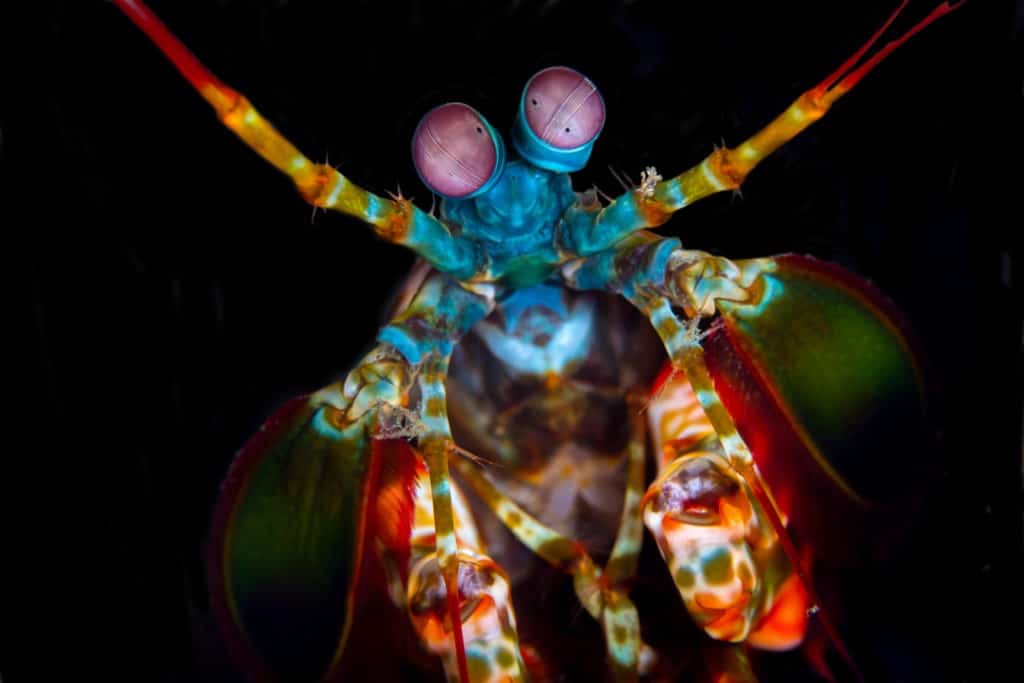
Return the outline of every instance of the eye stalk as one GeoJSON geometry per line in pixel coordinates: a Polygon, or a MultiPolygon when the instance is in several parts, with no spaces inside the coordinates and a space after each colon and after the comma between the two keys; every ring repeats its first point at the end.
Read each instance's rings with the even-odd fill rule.
{"type": "Polygon", "coordinates": [[[602,130],[605,120],[605,107],[602,97],[593,82],[575,70],[562,66],[555,66],[540,71],[527,82],[522,95],[512,135],[513,145],[520,155],[535,166],[555,172],[568,172],[580,170],[586,165],[596,139],[602,130]]]}
{"type": "Polygon", "coordinates": [[[479,112],[464,103],[448,103],[431,110],[421,119],[413,135],[412,154],[414,165],[422,181],[434,192],[447,198],[466,199],[486,192],[500,178],[505,162],[505,147],[500,136],[479,112]]]}

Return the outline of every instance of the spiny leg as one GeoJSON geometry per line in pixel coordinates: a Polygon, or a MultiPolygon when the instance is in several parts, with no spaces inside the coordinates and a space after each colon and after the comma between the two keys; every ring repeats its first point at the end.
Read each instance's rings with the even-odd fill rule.
{"type": "MultiPolygon", "coordinates": [[[[448,680],[460,681],[459,657],[454,647],[447,589],[439,567],[431,479],[425,460],[403,439],[377,441],[384,462],[379,491],[377,544],[395,605],[405,610],[424,648],[441,658],[448,680]]],[[[510,582],[504,570],[489,557],[464,494],[453,481],[450,489],[457,542],[458,581],[457,588],[461,625],[469,675],[474,683],[522,683],[526,678],[526,669],[520,652],[515,614],[512,603],[510,582]]]]}
{"type": "Polygon", "coordinates": [[[628,585],[635,575],[643,533],[640,511],[644,482],[645,446],[643,417],[639,410],[640,400],[632,400],[630,422],[630,439],[626,449],[627,479],[621,523],[611,553],[603,570],[597,566],[581,544],[544,525],[501,492],[480,470],[466,459],[453,460],[454,466],[494,513],[520,541],[552,566],[571,575],[576,593],[585,609],[603,626],[611,666],[617,680],[634,680],[645,663],[640,660],[645,656],[652,657],[654,652],[641,641],[638,614],[628,595],[628,585]]]}
{"type": "Polygon", "coordinates": [[[561,239],[566,246],[579,255],[590,255],[611,247],[632,232],[662,225],[677,211],[707,196],[739,188],[749,173],[764,159],[825,115],[834,102],[848,92],[887,56],[914,35],[963,4],[944,2],[900,37],[893,40],[859,66],[855,65],[888,28],[910,0],[904,0],[879,30],[838,69],[816,86],[801,95],[779,116],[736,148],[717,148],[699,164],[668,180],[663,180],[652,167],[645,171],[639,187],[622,195],[605,208],[597,204],[577,205],[568,209],[561,239]]]}
{"type": "MultiPolygon", "coordinates": [[[[573,289],[610,291],[622,295],[650,319],[663,343],[673,366],[685,373],[728,458],[728,465],[746,481],[773,528],[778,531],[780,544],[816,608],[820,603],[795,547],[785,530],[785,524],[748,448],[714,388],[705,363],[698,324],[701,316],[713,315],[720,301],[748,301],[755,298],[755,289],[762,285],[758,274],[773,267],[770,259],[750,260],[741,266],[723,258],[680,249],[678,240],[660,238],[648,232],[638,232],[624,239],[616,247],[563,266],[563,279],[573,289]],[[673,303],[695,317],[685,324],[673,309],[673,303]]],[[[826,613],[819,610],[820,621],[837,650],[854,672],[859,674],[856,665],[826,613]]]]}
{"type": "MultiPolygon", "coordinates": [[[[356,610],[364,595],[365,550],[376,547],[391,557],[388,586],[397,605],[410,605],[410,614],[426,648],[442,656],[450,680],[477,683],[506,683],[524,678],[507,580],[499,568],[482,555],[478,536],[472,530],[468,505],[459,502],[458,491],[437,484],[443,477],[432,476],[423,459],[402,439],[419,435],[432,436],[417,412],[434,419],[444,416],[417,403],[418,395],[431,395],[432,374],[438,370],[432,356],[415,365],[386,342],[373,349],[342,382],[337,382],[312,395],[294,399],[280,409],[239,453],[226,480],[212,525],[210,552],[210,599],[239,666],[255,680],[316,680],[333,678],[361,658],[357,648],[348,648],[350,631],[361,628],[356,610]],[[435,522],[433,497],[444,502],[460,539],[451,542],[444,522],[435,522]],[[441,574],[438,546],[442,552],[455,546],[456,582],[441,574]],[[452,642],[466,629],[463,652],[452,642]],[[455,615],[450,612],[448,595],[457,594],[455,615]]],[[[442,314],[432,329],[439,335],[444,333],[442,314]]]]}
{"type": "Polygon", "coordinates": [[[502,493],[483,473],[467,460],[454,460],[456,469],[490,509],[523,544],[550,565],[572,576],[575,591],[582,605],[593,618],[600,623],[605,631],[610,662],[617,678],[621,680],[636,679],[640,646],[638,620],[632,603],[624,593],[606,585],[602,572],[579,542],[566,537],[543,524],[502,493]],[[619,637],[615,637],[614,626],[620,626],[619,637]],[[609,603],[608,596],[613,593],[618,594],[609,603]]]}
{"type": "Polygon", "coordinates": [[[717,301],[724,299],[746,300],[752,297],[746,288],[754,282],[760,262],[754,262],[747,273],[726,259],[681,249],[679,240],[660,237],[646,231],[633,234],[611,249],[563,266],[563,277],[567,285],[575,289],[608,291],[622,295],[648,317],[662,341],[674,367],[686,373],[696,392],[702,406],[731,460],[747,467],[753,467],[753,458],[715,393],[703,362],[698,323],[701,316],[713,314],[717,301]],[[689,324],[683,322],[672,308],[675,303],[693,317],[689,324]]]}
{"type": "MultiPolygon", "coordinates": [[[[738,472],[749,486],[773,528],[779,531],[778,538],[788,560],[808,595],[811,605],[834,647],[858,678],[862,678],[856,663],[826,611],[820,609],[821,602],[799,554],[788,534],[778,508],[746,444],[739,434],[733,421],[714,388],[704,360],[704,351],[692,334],[682,338],[663,339],[673,364],[683,370],[694,388],[708,418],[712,424],[729,458],[729,465],[738,472]]],[[[672,313],[667,298],[653,304],[652,311],[672,313]]]]}
{"type": "Polygon", "coordinates": [[[468,683],[470,679],[461,624],[458,584],[458,546],[451,500],[448,458],[453,449],[444,401],[445,397],[444,384],[449,359],[449,355],[436,355],[429,359],[420,378],[421,400],[421,419],[428,432],[419,439],[419,446],[424,455],[430,475],[431,495],[434,510],[435,538],[438,565],[446,590],[446,596],[459,671],[459,679],[468,683]]]}
{"type": "MultiPolygon", "coordinates": [[[[691,614],[713,635],[731,640],[744,640],[749,632],[755,605],[750,604],[756,567],[745,544],[746,529],[736,533],[737,528],[750,521],[752,508],[741,491],[735,475],[728,478],[734,498],[726,508],[730,513],[714,548],[703,554],[698,552],[696,562],[715,569],[712,583],[727,584],[730,592],[720,586],[704,593],[715,596],[714,604],[701,605],[696,602],[697,594],[693,589],[697,575],[691,563],[683,562],[666,539],[665,529],[676,531],[679,525],[668,519],[662,526],[663,516],[660,509],[653,517],[646,512],[651,502],[660,503],[661,480],[673,479],[682,467],[674,455],[664,458],[660,468],[663,474],[640,503],[648,522],[691,614]],[[728,561],[729,580],[716,568],[728,561]],[[729,592],[728,601],[717,597],[724,592],[729,592]],[[740,568],[738,581],[735,567],[740,568]]],[[[631,237],[616,249],[601,253],[565,269],[567,284],[577,289],[597,289],[621,293],[642,309],[652,321],[673,359],[677,359],[690,343],[696,343],[696,332],[681,323],[668,303],[665,275],[679,259],[678,241],[662,239],[648,233],[640,233],[631,237]]],[[[702,444],[713,438],[715,433],[712,423],[698,418],[698,424],[687,433],[693,443],[702,444]]],[[[648,407],[658,412],[657,419],[661,422],[663,408],[656,400],[648,407]]],[[[680,432],[691,426],[676,419],[670,422],[680,432]]],[[[685,476],[692,483],[701,483],[703,479],[685,476]]],[[[683,366],[677,362],[672,365],[682,374],[683,366]]],[[[665,489],[669,492],[684,490],[670,486],[665,489]]],[[[738,445],[745,450],[741,440],[738,445]]]]}
{"type": "Polygon", "coordinates": [[[456,239],[442,223],[403,198],[388,200],[362,189],[329,165],[313,163],[263,118],[246,98],[221,82],[174,36],[153,12],[141,0],[113,0],[114,4],[132,20],[168,58],[185,78],[214,109],[220,121],[258,154],[293,181],[302,197],[316,207],[335,210],[367,222],[382,239],[409,247],[438,269],[464,279],[474,274],[480,265],[478,253],[467,241],[456,239]]]}
{"type": "Polygon", "coordinates": [[[658,477],[645,494],[643,504],[644,522],[655,538],[691,616],[713,639],[747,643],[763,649],[782,650],[798,646],[803,639],[806,626],[807,596],[778,542],[778,537],[745,480],[724,459],[714,429],[703,411],[691,384],[681,370],[675,370],[658,390],[647,411],[656,450],[662,451],[658,477]]]}
{"type": "Polygon", "coordinates": [[[460,609],[458,627],[463,633],[466,666],[461,665],[446,624],[452,624],[446,600],[448,583],[441,574],[436,553],[429,554],[411,566],[406,591],[406,602],[410,618],[425,647],[442,658],[448,680],[455,683],[466,680],[476,683],[522,683],[527,680],[527,669],[521,654],[512,602],[510,581],[503,569],[488,556],[464,545],[458,549],[458,577],[456,587],[460,609]]]}
{"type": "Polygon", "coordinates": [[[629,679],[637,670],[641,672],[654,662],[641,661],[646,654],[653,661],[653,651],[643,643],[640,636],[639,617],[635,607],[628,597],[628,587],[636,574],[643,537],[643,526],[641,514],[641,499],[643,494],[646,456],[645,426],[641,410],[642,402],[638,396],[630,396],[627,401],[630,424],[630,436],[626,451],[627,463],[626,487],[620,526],[603,574],[603,585],[607,586],[605,597],[603,621],[607,646],[620,678],[629,679]]]}
{"type": "MultiPolygon", "coordinates": [[[[333,438],[351,441],[357,437],[347,436],[353,425],[363,428],[356,436],[363,438],[372,424],[372,435],[378,439],[417,438],[429,473],[434,532],[431,542],[436,553],[436,563],[445,593],[458,678],[464,683],[471,681],[462,632],[461,606],[459,599],[459,551],[449,482],[447,458],[453,450],[445,403],[444,383],[449,361],[455,342],[493,309],[494,301],[490,294],[470,291],[449,276],[434,272],[424,279],[409,302],[378,335],[379,344],[343,382],[334,384],[313,396],[314,404],[330,406],[341,436],[333,438]]],[[[361,451],[366,449],[361,440],[354,445],[361,451]]]]}
{"type": "Polygon", "coordinates": [[[379,538],[374,520],[376,507],[375,493],[383,464],[374,438],[386,416],[404,411],[417,369],[386,343],[372,350],[345,379],[315,393],[293,399],[276,412],[238,453],[224,482],[212,520],[208,562],[210,601],[237,666],[252,679],[318,680],[331,677],[360,657],[348,647],[365,586],[362,579],[366,552],[379,538]]]}
{"type": "Polygon", "coordinates": [[[455,450],[447,414],[445,382],[452,351],[457,340],[492,310],[495,301],[489,292],[471,291],[450,277],[434,272],[424,280],[412,301],[380,332],[377,339],[395,349],[409,364],[418,368],[417,384],[419,399],[416,435],[429,472],[438,569],[446,587],[446,595],[460,678],[465,683],[471,681],[461,627],[458,581],[459,573],[458,546],[447,459],[455,450]]]}

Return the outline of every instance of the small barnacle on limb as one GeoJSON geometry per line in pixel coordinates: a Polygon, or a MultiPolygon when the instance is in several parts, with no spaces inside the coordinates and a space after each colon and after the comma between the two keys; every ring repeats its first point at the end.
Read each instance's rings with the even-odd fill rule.
{"type": "Polygon", "coordinates": [[[392,405],[386,402],[379,402],[378,409],[377,429],[373,435],[374,439],[415,439],[425,434],[428,430],[421,420],[417,412],[400,406],[392,405]]]}
{"type": "Polygon", "coordinates": [[[662,176],[658,173],[655,167],[651,166],[641,172],[641,181],[637,191],[646,198],[650,198],[654,197],[656,186],[662,180],[662,176]]]}
{"type": "Polygon", "coordinates": [[[700,346],[702,340],[712,333],[720,323],[716,321],[706,329],[702,330],[700,326],[703,318],[699,317],[693,317],[686,321],[684,337],[684,343],[691,346],[700,346]]]}

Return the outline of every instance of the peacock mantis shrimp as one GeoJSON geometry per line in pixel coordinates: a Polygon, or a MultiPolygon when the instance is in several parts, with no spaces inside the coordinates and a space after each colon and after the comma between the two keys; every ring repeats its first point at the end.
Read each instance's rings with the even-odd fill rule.
{"type": "Polygon", "coordinates": [[[114,0],[214,109],[222,123],[291,181],[310,205],[360,218],[383,240],[406,246],[420,257],[375,345],[343,380],[284,405],[240,452],[226,480],[212,527],[210,595],[240,666],[254,678],[329,679],[342,676],[361,653],[352,644],[362,594],[377,576],[395,605],[404,610],[422,646],[439,658],[450,681],[542,680],[563,665],[544,643],[523,639],[515,607],[527,580],[510,569],[514,546],[491,543],[497,522],[542,562],[569,576],[580,606],[601,626],[608,672],[621,681],[660,675],[667,657],[644,639],[643,620],[631,598],[646,526],[655,540],[683,605],[706,636],[738,646],[715,650],[707,665],[714,680],[752,680],[744,648],[785,649],[800,645],[812,619],[855,676],[857,667],[813,582],[815,558],[844,552],[834,535],[880,492],[855,461],[891,426],[919,423],[924,392],[919,362],[897,310],[870,283],[838,267],[796,254],[734,261],[692,249],[652,231],[698,199],[738,189],[755,166],[820,118],[895,48],[958,5],[943,3],[900,37],[869,53],[907,3],[903,3],[861,49],[760,131],[732,149],[723,145],[694,167],[668,178],[648,167],[637,186],[605,204],[594,191],[575,192],[568,174],[584,168],[605,122],[605,104],[595,83],[570,67],[549,66],[526,82],[508,144],[480,112],[460,102],[428,111],[414,133],[412,156],[418,175],[441,200],[439,213],[424,211],[399,194],[386,199],[364,190],[330,165],[311,162],[263,118],[250,102],[208,71],[140,1],[114,0]],[[606,500],[614,491],[621,502],[613,513],[586,520],[588,497],[606,500]],[[600,559],[578,532],[596,525],[607,553],[600,559]],[[647,480],[648,437],[657,455],[658,476],[647,480]],[[814,501],[827,495],[835,508],[823,519],[814,501]],[[651,385],[662,359],[667,353],[668,369],[651,385]]]}

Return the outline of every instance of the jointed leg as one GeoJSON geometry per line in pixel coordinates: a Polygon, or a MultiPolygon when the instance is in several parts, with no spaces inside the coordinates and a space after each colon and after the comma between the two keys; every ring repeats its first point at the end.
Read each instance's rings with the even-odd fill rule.
{"type": "Polygon", "coordinates": [[[593,289],[620,293],[648,317],[662,341],[673,366],[687,375],[706,414],[733,463],[749,468],[754,466],[752,456],[714,390],[704,364],[697,323],[700,317],[713,314],[718,300],[744,301],[753,295],[747,289],[755,285],[759,268],[771,268],[769,260],[749,262],[746,271],[726,259],[680,249],[679,240],[659,238],[651,233],[639,232],[624,240],[614,248],[563,267],[563,276],[570,287],[583,290],[593,289]],[[684,309],[693,321],[685,324],[672,309],[674,305],[684,309]]]}
{"type": "Polygon", "coordinates": [[[447,585],[440,568],[430,471],[423,458],[404,441],[390,440],[380,444],[389,465],[380,488],[384,512],[377,541],[394,603],[405,610],[424,648],[441,658],[449,681],[458,683],[463,671],[467,671],[473,683],[523,683],[527,674],[520,652],[515,615],[512,603],[510,582],[503,569],[488,557],[467,501],[453,481],[449,488],[458,547],[456,551],[457,575],[458,621],[453,621],[450,612],[447,585]],[[465,665],[461,664],[453,639],[456,628],[462,633],[465,653],[465,665]]]}
{"type": "Polygon", "coordinates": [[[455,451],[448,422],[444,384],[454,343],[493,308],[493,299],[469,291],[445,274],[433,273],[424,280],[412,300],[378,335],[379,345],[344,381],[319,393],[316,399],[337,408],[339,425],[371,423],[378,438],[416,438],[428,471],[435,556],[432,560],[442,582],[451,630],[458,680],[469,683],[471,678],[462,631],[461,604],[459,592],[460,560],[447,459],[455,451]]]}
{"type": "Polygon", "coordinates": [[[590,615],[601,624],[605,632],[610,663],[618,680],[635,680],[638,674],[639,658],[643,645],[640,639],[639,622],[635,608],[622,586],[611,584],[580,543],[564,536],[544,525],[499,491],[482,472],[465,459],[453,461],[457,470],[494,513],[520,541],[545,561],[572,576],[574,588],[581,603],[590,615]]]}
{"type": "MultiPolygon", "coordinates": [[[[362,581],[366,551],[382,545],[398,548],[398,555],[409,556],[408,486],[386,486],[388,477],[401,479],[410,472],[385,451],[398,435],[434,438],[447,424],[424,429],[422,417],[444,417],[435,409],[440,401],[419,401],[419,394],[429,394],[439,346],[444,347],[464,331],[460,323],[473,324],[471,301],[420,323],[418,328],[436,338],[424,342],[427,359],[414,362],[386,341],[373,350],[345,379],[309,396],[297,397],[277,411],[239,453],[229,473],[214,517],[210,555],[211,604],[236,650],[239,666],[254,678],[270,679],[269,670],[290,679],[328,678],[353,663],[348,635],[360,625],[354,619],[365,585],[362,581]],[[383,525],[383,516],[398,523],[383,525]]],[[[439,538],[449,566],[458,564],[453,531],[455,522],[444,466],[429,474],[423,464],[424,475],[434,474],[435,486],[423,486],[448,519],[430,519],[429,554],[439,538]]],[[[454,600],[455,610],[447,609],[450,641],[462,634],[461,601],[454,600]]],[[[454,662],[461,683],[470,682],[463,641],[456,642],[454,662]]],[[[421,289],[411,308],[430,302],[421,289]]],[[[450,571],[444,578],[453,591],[459,588],[450,571]]],[[[446,608],[448,591],[435,591],[446,608]]],[[[486,301],[475,307],[486,313],[486,301]]]]}
{"type": "Polygon", "coordinates": [[[794,647],[802,641],[806,625],[807,598],[778,541],[778,537],[746,481],[722,458],[721,445],[700,405],[693,387],[681,371],[676,370],[652,400],[648,412],[655,444],[662,452],[659,475],[643,499],[644,522],[654,537],[691,616],[714,639],[748,643],[756,647],[778,650],[794,647]]]}
{"type": "Polygon", "coordinates": [[[458,551],[450,490],[450,479],[448,471],[448,457],[453,448],[445,407],[444,381],[447,371],[449,356],[436,355],[428,360],[420,379],[421,399],[421,418],[428,431],[418,442],[429,469],[436,535],[437,562],[446,590],[446,597],[459,670],[460,680],[468,683],[471,679],[469,674],[461,625],[461,611],[459,601],[458,580],[459,564],[457,555],[458,551]]]}
{"type": "MultiPolygon", "coordinates": [[[[758,468],[748,447],[739,434],[733,421],[714,388],[705,364],[703,350],[697,341],[676,344],[663,338],[674,367],[681,369],[692,386],[727,456],[730,468],[740,475],[753,494],[753,500],[756,504],[756,512],[769,523],[765,526],[779,531],[776,536],[785,556],[811,601],[812,606],[820,604],[802,559],[787,533],[783,533],[785,523],[758,468]]],[[[835,646],[855,670],[853,661],[826,614],[822,613],[820,618],[835,646]]],[[[663,299],[657,307],[667,306],[667,302],[663,299]]]]}
{"type": "MultiPolygon", "coordinates": [[[[785,525],[747,446],[714,388],[705,363],[698,324],[700,317],[714,314],[718,301],[746,301],[755,298],[755,290],[763,285],[758,275],[773,268],[772,260],[748,261],[742,267],[725,259],[679,249],[679,240],[658,238],[650,233],[640,232],[623,241],[616,248],[564,266],[563,273],[566,283],[575,289],[595,289],[619,293],[629,300],[650,319],[665,347],[672,365],[687,377],[725,453],[728,467],[738,473],[750,488],[755,501],[778,534],[785,555],[808,593],[812,606],[819,603],[796,550],[784,530],[785,525]],[[673,308],[674,304],[694,316],[691,322],[682,322],[673,308]]],[[[834,644],[855,671],[856,667],[826,615],[821,612],[820,619],[834,644]]]]}
{"type": "Polygon", "coordinates": [[[445,382],[454,342],[486,315],[493,306],[493,300],[469,291],[445,275],[436,274],[428,277],[413,300],[380,332],[379,340],[392,345],[409,363],[419,367],[417,382],[419,398],[418,422],[421,432],[418,436],[418,445],[424,457],[429,473],[435,533],[436,563],[446,589],[446,598],[460,680],[467,683],[471,680],[463,637],[459,591],[460,561],[447,460],[455,450],[447,414],[445,382]]]}
{"type": "Polygon", "coordinates": [[[621,678],[628,679],[637,671],[646,668],[639,658],[646,652],[653,654],[643,643],[640,637],[639,618],[636,608],[628,598],[628,587],[636,573],[643,536],[640,502],[643,494],[646,455],[645,427],[638,396],[628,402],[631,434],[627,449],[627,479],[621,521],[613,548],[604,570],[603,583],[607,587],[605,592],[603,622],[607,646],[621,678]]]}
{"type": "Polygon", "coordinates": [[[572,575],[575,589],[582,605],[603,627],[612,669],[619,680],[635,680],[641,667],[641,655],[653,653],[641,642],[638,613],[628,595],[629,585],[635,574],[642,539],[643,527],[640,516],[640,504],[644,483],[645,440],[643,418],[638,409],[640,404],[634,400],[631,415],[631,434],[627,449],[627,484],[620,527],[609,558],[603,570],[597,566],[580,543],[564,536],[543,524],[502,493],[477,467],[465,459],[453,460],[456,469],[495,514],[522,543],[551,565],[572,575]]]}

